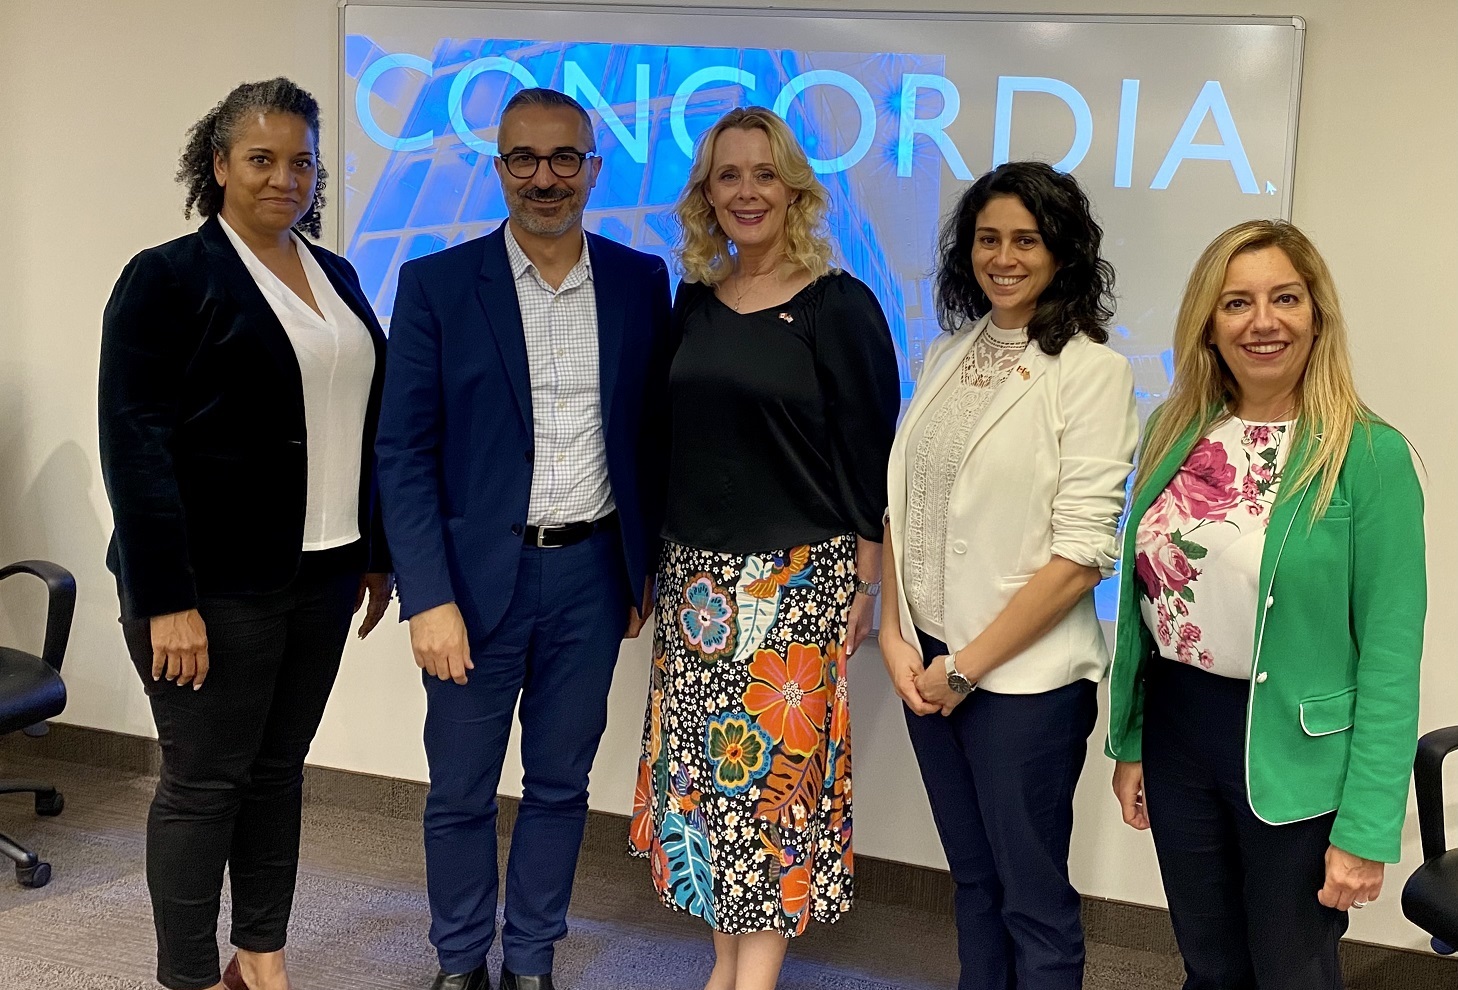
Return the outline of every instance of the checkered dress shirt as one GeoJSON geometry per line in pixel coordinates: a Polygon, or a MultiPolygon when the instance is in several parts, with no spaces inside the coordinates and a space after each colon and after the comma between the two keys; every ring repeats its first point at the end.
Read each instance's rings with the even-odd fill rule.
{"type": "Polygon", "coordinates": [[[515,238],[508,222],[505,240],[522,320],[529,367],[535,451],[527,523],[536,526],[555,526],[601,518],[615,509],[608,475],[600,394],[598,331],[593,277],[585,235],[580,259],[555,291],[544,281],[515,238]]]}

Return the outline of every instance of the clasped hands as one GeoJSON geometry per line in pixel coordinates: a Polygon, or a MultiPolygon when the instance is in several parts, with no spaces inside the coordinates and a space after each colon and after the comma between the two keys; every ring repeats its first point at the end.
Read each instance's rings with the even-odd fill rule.
{"type": "Polygon", "coordinates": [[[932,658],[931,662],[924,664],[922,656],[895,631],[888,630],[883,627],[879,642],[884,662],[896,693],[914,714],[923,715],[939,713],[947,717],[967,696],[953,690],[948,682],[945,666],[945,655],[932,658]]]}
{"type": "MultiPolygon", "coordinates": [[[[1324,885],[1315,894],[1323,906],[1341,911],[1363,907],[1380,896],[1383,884],[1385,867],[1383,863],[1362,858],[1330,844],[1325,855],[1324,885]]],[[[1142,830],[1150,828],[1141,762],[1120,761],[1116,763],[1112,784],[1115,795],[1120,804],[1124,821],[1132,827],[1142,830]]]]}

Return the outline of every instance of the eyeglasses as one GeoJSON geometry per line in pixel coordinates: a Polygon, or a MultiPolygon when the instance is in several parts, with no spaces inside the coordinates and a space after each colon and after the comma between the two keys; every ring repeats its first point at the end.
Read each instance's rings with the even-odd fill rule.
{"type": "Polygon", "coordinates": [[[520,151],[498,156],[504,162],[509,173],[519,179],[529,179],[535,176],[541,162],[546,161],[552,173],[559,178],[571,178],[577,176],[585,161],[597,155],[568,150],[561,150],[546,156],[542,156],[520,151]]]}

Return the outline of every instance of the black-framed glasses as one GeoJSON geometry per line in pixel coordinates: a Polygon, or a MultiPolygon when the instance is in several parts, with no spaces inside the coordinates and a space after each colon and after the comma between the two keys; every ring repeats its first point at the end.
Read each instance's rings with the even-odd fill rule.
{"type": "Polygon", "coordinates": [[[571,178],[578,175],[585,161],[596,156],[591,153],[583,153],[572,150],[558,150],[547,156],[536,155],[529,152],[517,151],[498,156],[504,162],[509,173],[519,179],[529,179],[535,176],[541,162],[546,161],[552,173],[559,178],[571,178]]]}

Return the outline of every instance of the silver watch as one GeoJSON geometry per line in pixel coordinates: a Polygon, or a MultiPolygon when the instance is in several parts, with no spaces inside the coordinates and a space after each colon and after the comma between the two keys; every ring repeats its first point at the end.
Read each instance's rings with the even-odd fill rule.
{"type": "Polygon", "coordinates": [[[955,657],[949,653],[945,658],[945,667],[948,685],[955,693],[966,696],[973,690],[974,685],[955,667],[955,657]]]}
{"type": "Polygon", "coordinates": [[[881,581],[870,582],[866,582],[857,578],[855,582],[855,593],[874,597],[879,595],[881,588],[881,581]]]}

